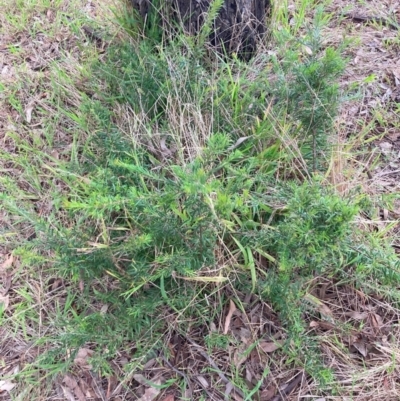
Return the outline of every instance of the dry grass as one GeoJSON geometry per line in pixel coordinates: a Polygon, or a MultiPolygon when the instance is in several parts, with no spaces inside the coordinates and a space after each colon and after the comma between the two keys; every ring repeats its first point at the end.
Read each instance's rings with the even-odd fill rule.
{"type": "MultiPolygon", "coordinates": [[[[215,295],[207,301],[216,313],[202,329],[190,329],[184,336],[180,331],[181,316],[168,312],[163,351],[139,366],[131,358],[130,350],[137,349],[133,340],[110,361],[111,370],[91,368],[87,357],[105,357],[93,353],[90,343],[76,354],[71,372],[52,372],[50,383],[44,379],[35,364],[43,353],[50,350],[50,340],[68,332],[68,326],[60,327],[59,318],[67,319],[83,303],[94,311],[107,312],[107,305],[94,299],[80,300],[83,282],[67,282],[51,269],[51,255],[47,256],[46,269],[36,270],[21,262],[19,253],[9,245],[32,235],[31,229],[0,210],[0,276],[2,280],[0,299],[6,307],[0,331],[0,399],[11,399],[4,382],[16,387],[10,392],[19,400],[137,400],[150,390],[146,379],[163,385],[158,394],[159,400],[199,399],[202,393],[208,399],[222,400],[226,397],[238,400],[245,398],[231,385],[242,381],[249,388],[256,388],[260,383],[259,399],[266,401],[316,399],[322,394],[318,384],[296,368],[296,356],[280,349],[281,341],[287,335],[271,306],[246,294],[232,293],[232,288],[215,284],[215,295]],[[229,313],[230,299],[236,301],[236,308],[229,313]],[[71,299],[71,289],[79,294],[71,299]],[[18,385],[13,377],[20,374],[18,385]],[[223,333],[230,335],[228,343],[223,333]]],[[[33,198],[20,201],[34,203],[34,210],[44,218],[52,209],[52,191],[68,192],[68,182],[59,179],[56,170],[77,154],[77,141],[88,135],[74,122],[80,119],[79,107],[85,92],[89,61],[101,56],[102,49],[88,38],[82,26],[110,20],[107,1],[97,2],[79,0],[54,2],[5,0],[0,22],[0,123],[1,171],[19,190],[31,192],[33,198]],[[7,154],[16,156],[20,164],[12,164],[7,154]]],[[[398,250],[400,207],[398,196],[400,186],[398,100],[400,95],[399,32],[382,26],[354,22],[339,15],[354,5],[342,0],[329,7],[335,16],[326,32],[327,43],[336,44],[345,37],[356,40],[348,52],[349,62],[342,85],[359,90],[362,96],[345,104],[337,123],[338,147],[332,158],[329,178],[341,193],[349,193],[358,187],[371,196],[377,210],[374,217],[360,219],[359,223],[369,230],[381,231],[383,236],[391,236],[398,250]]],[[[309,286],[309,294],[313,296],[306,319],[310,336],[321,343],[325,364],[334,372],[334,381],[324,388],[325,400],[398,400],[400,389],[398,362],[400,355],[399,310],[386,302],[380,293],[365,294],[345,283],[317,277],[309,286]]],[[[210,133],[209,122],[201,120],[196,105],[188,105],[182,113],[171,101],[168,112],[176,127],[174,138],[181,141],[189,127],[195,127],[196,135],[188,136],[193,142],[182,145],[188,150],[187,158],[192,159],[210,133]]],[[[114,109],[121,129],[128,133],[142,133],[140,140],[149,135],[142,120],[134,118],[123,105],[114,109]]],[[[386,9],[398,13],[399,5],[380,1],[358,4],[357,14],[386,17],[386,9]]],[[[94,283],[93,287],[100,289],[117,284],[109,277],[106,282],[94,283]]],[[[163,132],[152,135],[154,148],[161,147],[163,132]]],[[[233,265],[235,261],[224,262],[233,265]]]]}

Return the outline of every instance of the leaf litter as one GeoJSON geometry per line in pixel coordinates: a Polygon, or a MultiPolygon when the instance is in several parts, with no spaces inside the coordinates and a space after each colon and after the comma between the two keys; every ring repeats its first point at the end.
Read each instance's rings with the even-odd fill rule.
{"type": "Polygon", "coordinates": [[[90,364],[88,360],[93,356],[94,352],[95,351],[85,348],[80,348],[77,353],[74,359],[74,363],[81,368],[89,370],[92,369],[92,365],[90,364]]]}
{"type": "Polygon", "coordinates": [[[10,254],[4,262],[0,264],[0,272],[3,271],[4,271],[12,267],[14,261],[14,257],[13,254],[10,254]]]}
{"type": "Polygon", "coordinates": [[[0,380],[0,393],[3,392],[10,392],[16,385],[16,383],[15,383],[10,380],[0,380]]]}
{"type": "Polygon", "coordinates": [[[78,383],[73,376],[69,375],[65,375],[63,379],[63,382],[68,389],[72,391],[73,395],[74,394],[78,401],[86,401],[86,398],[82,390],[79,386],[78,383]]]}

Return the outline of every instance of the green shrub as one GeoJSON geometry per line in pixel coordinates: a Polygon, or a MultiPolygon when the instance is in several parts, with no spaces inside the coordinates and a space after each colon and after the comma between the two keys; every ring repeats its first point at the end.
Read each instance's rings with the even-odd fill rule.
{"type": "Polygon", "coordinates": [[[284,219],[278,226],[277,234],[275,238],[277,251],[280,261],[279,266],[282,271],[295,267],[305,271],[314,271],[319,274],[324,272],[324,268],[335,265],[333,261],[339,256],[345,242],[354,227],[354,218],[358,212],[358,207],[348,200],[344,200],[327,188],[318,180],[314,183],[305,183],[301,185],[292,184],[287,194],[288,201],[284,219]]]}
{"type": "Polygon", "coordinates": [[[338,48],[324,47],[321,30],[328,21],[322,7],[317,7],[312,26],[308,27],[306,35],[300,38],[294,38],[286,29],[276,33],[282,52],[272,58],[275,73],[277,77],[271,91],[283,109],[283,113],[297,123],[293,125],[291,135],[298,140],[300,149],[310,171],[318,171],[326,169],[326,160],[329,160],[329,136],[340,102],[338,79],[345,69],[345,62],[342,56],[345,44],[338,48]]]}

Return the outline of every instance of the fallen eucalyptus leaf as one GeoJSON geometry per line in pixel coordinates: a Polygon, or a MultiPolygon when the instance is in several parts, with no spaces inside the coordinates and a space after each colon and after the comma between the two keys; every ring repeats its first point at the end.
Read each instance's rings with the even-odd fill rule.
{"type": "Polygon", "coordinates": [[[14,259],[14,257],[11,253],[8,258],[0,265],[0,271],[3,270],[5,270],[11,267],[13,263],[14,259]]]}
{"type": "Polygon", "coordinates": [[[9,304],[9,295],[6,295],[4,296],[0,294],[0,309],[1,307],[3,312],[8,308],[9,304]]]}
{"type": "Polygon", "coordinates": [[[16,386],[16,384],[9,380],[1,380],[0,383],[0,392],[4,391],[9,392],[16,386]]]}
{"type": "Polygon", "coordinates": [[[260,347],[264,352],[269,353],[273,352],[278,349],[281,348],[284,342],[283,340],[277,340],[279,341],[271,342],[267,342],[263,341],[259,343],[260,347]]]}

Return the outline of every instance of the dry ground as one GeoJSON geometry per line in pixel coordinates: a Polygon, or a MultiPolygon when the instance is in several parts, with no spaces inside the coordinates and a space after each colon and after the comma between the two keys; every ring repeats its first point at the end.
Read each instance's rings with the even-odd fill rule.
{"type": "MultiPolygon", "coordinates": [[[[291,400],[398,400],[400,392],[400,342],[399,311],[384,301],[382,297],[364,294],[345,284],[319,277],[310,285],[310,292],[318,301],[312,301],[307,319],[310,335],[317,336],[322,342],[326,365],[334,370],[336,383],[325,390],[326,397],[319,395],[318,385],[303,372],[293,368],[289,357],[278,352],[285,335],[278,318],[268,305],[245,295],[233,294],[243,302],[243,309],[230,308],[229,302],[211,325],[184,337],[176,329],[177,320],[173,320],[166,341],[171,358],[160,355],[149,360],[141,370],[126,369],[130,360],[129,348],[124,349],[111,363],[112,372],[93,371],[87,359],[93,355],[90,344],[77,353],[74,369],[45,386],[40,379],[44,372],[37,371],[37,381],[24,382],[24,388],[7,375],[23,372],[25,365],[35,360],[47,347],[46,341],[32,347],[34,339],[57,334],[52,322],[52,311],[67,304],[68,287],[75,284],[65,282],[54,273],[33,271],[19,261],[6,244],[0,247],[1,300],[6,309],[4,323],[0,329],[0,400],[152,400],[195,399],[201,391],[210,399],[244,399],[232,386],[231,378],[243,366],[249,388],[263,383],[251,398],[266,401],[291,400]],[[223,333],[227,328],[236,340],[223,351],[209,354],[202,338],[213,333],[223,333]],[[155,390],[148,386],[147,379],[159,384],[171,383],[155,390]],[[250,346],[261,338],[265,338],[256,349],[250,346]],[[176,385],[181,381],[187,386],[176,385]]],[[[331,171],[332,180],[343,194],[359,185],[377,201],[374,219],[360,218],[359,223],[369,230],[379,230],[393,238],[393,244],[400,252],[400,203],[396,197],[400,191],[400,30],[384,21],[400,21],[400,1],[338,1],[327,8],[334,16],[325,34],[327,43],[338,44],[345,38],[354,39],[347,52],[348,65],[341,84],[362,96],[348,101],[343,107],[337,123],[337,133],[340,144],[331,171]]],[[[83,30],[88,20],[103,20],[107,14],[105,1],[96,2],[79,0],[51,2],[39,7],[37,3],[3,0],[0,22],[0,114],[0,147],[8,153],[19,152],[18,138],[24,136],[41,143],[42,149],[56,158],[68,158],[73,145],[75,128],[70,116],[60,114],[51,92],[84,81],[86,72],[84,64],[101,51],[83,30]]],[[[21,186],[34,185],[19,175],[19,169],[4,160],[0,165],[2,174],[11,173],[21,186]]],[[[37,199],[38,213],[46,213],[46,207],[51,207],[51,199],[37,199]]],[[[71,113],[80,104],[79,91],[75,98],[65,99],[71,113]]],[[[13,221],[0,211],[0,223],[5,227],[14,227],[13,221]]],[[[31,233],[22,230],[14,235],[28,237],[31,233]]],[[[44,172],[37,180],[45,180],[48,173],[44,172]]],[[[106,305],[97,305],[92,308],[106,309],[106,305]]]]}

